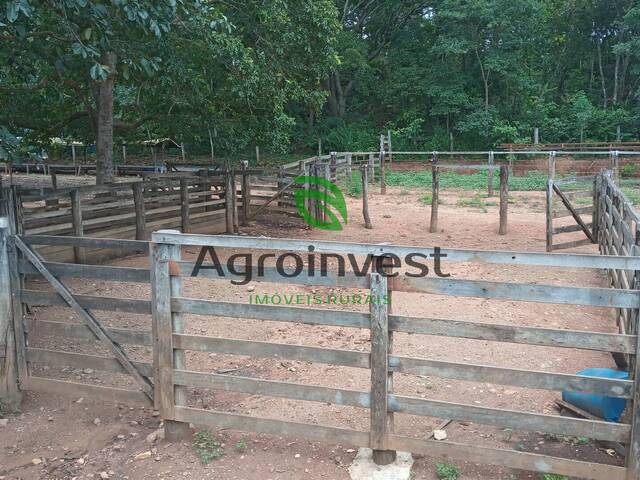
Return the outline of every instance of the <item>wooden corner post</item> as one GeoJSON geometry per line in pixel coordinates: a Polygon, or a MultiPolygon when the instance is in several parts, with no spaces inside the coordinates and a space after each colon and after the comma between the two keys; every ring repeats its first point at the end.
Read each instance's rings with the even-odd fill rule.
{"type": "Polygon", "coordinates": [[[430,230],[429,228],[430,233],[436,233],[438,228],[438,197],[439,193],[438,162],[438,156],[437,152],[433,152],[432,157],[432,162],[431,166],[432,172],[432,196],[431,207],[430,230]]]}
{"type": "Polygon", "coordinates": [[[0,222],[0,405],[12,412],[20,410],[21,395],[19,387],[18,366],[18,356],[16,334],[12,320],[13,314],[12,288],[10,270],[8,241],[10,233],[8,217],[1,217],[0,222]]]}
{"type": "MultiPolygon", "coordinates": [[[[388,440],[393,431],[393,414],[388,411],[388,396],[392,389],[393,383],[389,374],[388,361],[392,340],[390,336],[388,322],[388,291],[387,276],[380,273],[372,273],[370,278],[371,288],[370,318],[371,322],[371,377],[370,444],[373,451],[373,461],[378,465],[386,465],[394,462],[397,452],[388,448],[388,440]]],[[[385,260],[375,256],[374,261],[385,260]]]]}
{"type": "MultiPolygon", "coordinates": [[[[181,246],[157,243],[152,235],[152,242],[150,246],[151,268],[153,355],[154,391],[155,408],[159,409],[162,418],[164,422],[165,438],[170,441],[177,441],[188,437],[190,433],[189,424],[184,422],[175,421],[175,406],[186,405],[187,396],[186,388],[174,386],[174,370],[186,370],[185,350],[173,349],[173,333],[184,333],[184,321],[181,314],[172,312],[170,298],[181,295],[181,277],[171,275],[169,261],[181,259],[181,246]]],[[[174,230],[162,230],[157,233],[180,233],[174,230]]]]}
{"type": "Polygon", "coordinates": [[[500,167],[500,193],[499,216],[499,235],[505,235],[507,232],[508,198],[508,174],[509,176],[508,168],[505,164],[500,167]]]}
{"type": "Polygon", "coordinates": [[[494,152],[490,151],[488,155],[488,170],[487,179],[488,193],[488,197],[492,197],[494,194],[494,189],[493,182],[494,174],[493,170],[494,164],[494,152]]]}
{"type": "Polygon", "coordinates": [[[365,229],[373,229],[369,213],[368,198],[368,169],[367,165],[362,165],[360,169],[361,171],[362,186],[363,208],[363,216],[365,224],[365,229]]]}

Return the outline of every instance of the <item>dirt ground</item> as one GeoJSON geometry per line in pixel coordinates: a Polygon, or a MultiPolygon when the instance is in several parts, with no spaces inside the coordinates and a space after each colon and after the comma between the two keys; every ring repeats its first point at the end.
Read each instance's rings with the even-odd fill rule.
{"type": "MultiPolygon", "coordinates": [[[[162,424],[154,410],[75,398],[26,392],[21,414],[7,415],[7,426],[0,426],[0,479],[142,479],[213,478],[221,480],[349,479],[347,468],[357,452],[351,446],[318,443],[292,438],[211,429],[211,437],[219,443],[222,455],[205,465],[191,441],[174,443],[146,438],[162,424]],[[134,458],[142,452],[150,452],[147,459],[134,458]]],[[[242,234],[359,242],[522,251],[544,251],[544,198],[541,192],[511,194],[508,235],[499,236],[497,199],[484,199],[481,205],[468,201],[476,196],[471,192],[443,192],[438,233],[428,233],[430,207],[420,201],[426,191],[390,188],[384,197],[375,192],[369,202],[374,230],[363,229],[360,199],[348,200],[349,222],[339,233],[305,229],[298,219],[281,216],[264,217],[242,230],[242,234]]],[[[612,314],[608,309],[478,299],[398,292],[393,294],[393,312],[397,314],[518,325],[610,332],[617,331],[612,314]]],[[[554,372],[573,373],[586,367],[614,367],[611,357],[605,353],[429,336],[395,334],[394,353],[426,358],[554,372]]],[[[186,317],[187,333],[368,351],[370,334],[366,330],[190,315],[186,317]]],[[[370,371],[301,362],[188,352],[188,369],[367,391],[370,371]]],[[[500,408],[554,414],[559,393],[396,373],[393,387],[398,394],[500,408]]],[[[200,389],[189,390],[189,404],[199,408],[368,430],[368,410],[200,389]]],[[[454,421],[445,427],[449,440],[622,465],[624,461],[590,439],[522,432],[454,421]]],[[[582,286],[608,286],[603,271],[457,263],[448,263],[445,268],[456,278],[582,286]]],[[[255,283],[239,287],[222,280],[187,279],[184,286],[184,296],[248,303],[249,295],[299,292],[338,293],[337,289],[255,283]]],[[[463,479],[517,479],[540,478],[538,474],[425,456],[415,456],[414,479],[436,479],[436,463],[455,463],[463,479]]],[[[103,385],[132,386],[127,377],[85,369],[31,365],[35,375],[103,385]]],[[[74,292],[123,298],[149,298],[149,285],[94,281],[69,281],[74,292]]],[[[107,353],[94,343],[40,336],[30,333],[29,346],[101,355],[107,353]]],[[[425,439],[443,419],[396,414],[395,429],[402,435],[425,439]]],[[[120,313],[96,312],[110,326],[150,329],[149,316],[120,313]]],[[[32,314],[41,319],[78,322],[69,309],[34,306],[32,314]]],[[[129,257],[113,263],[124,266],[147,266],[145,257],[129,257]]],[[[134,359],[149,359],[149,348],[128,348],[134,359]]],[[[186,248],[183,257],[194,258],[198,249],[186,248]]],[[[596,253],[595,247],[587,246],[574,251],[596,253]]],[[[326,308],[358,310],[358,306],[331,306],[326,308]]],[[[30,288],[47,289],[43,282],[34,282],[30,288]]]]}

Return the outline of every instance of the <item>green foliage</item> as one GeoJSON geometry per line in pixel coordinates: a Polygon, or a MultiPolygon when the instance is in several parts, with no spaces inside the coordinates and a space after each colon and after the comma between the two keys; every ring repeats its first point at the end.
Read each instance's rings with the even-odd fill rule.
{"type": "Polygon", "coordinates": [[[431,194],[425,194],[419,198],[419,202],[424,205],[430,206],[432,204],[433,198],[431,194]]]}
{"type": "Polygon", "coordinates": [[[246,442],[244,438],[242,438],[236,443],[235,447],[236,451],[240,452],[244,452],[245,451],[247,447],[246,442]]]}
{"type": "MultiPolygon", "coordinates": [[[[486,190],[488,181],[486,171],[481,171],[469,174],[462,174],[449,171],[445,171],[439,174],[440,186],[441,189],[456,188],[466,190],[486,190]]],[[[394,186],[399,186],[411,188],[431,188],[431,184],[432,176],[430,171],[425,170],[416,172],[400,171],[392,171],[386,173],[385,177],[387,185],[394,186]]],[[[509,187],[510,191],[545,191],[547,179],[546,173],[538,172],[529,172],[523,176],[509,176],[509,187]]],[[[499,188],[499,176],[495,174],[493,180],[495,188],[499,188]]]]}
{"type": "Polygon", "coordinates": [[[224,454],[224,450],[216,439],[212,435],[209,431],[199,431],[194,434],[193,441],[193,448],[203,464],[205,465],[218,458],[224,454]]]}
{"type": "Polygon", "coordinates": [[[459,470],[457,466],[453,464],[445,463],[436,463],[436,473],[437,477],[441,480],[457,480],[459,477],[459,470]]]}
{"type": "Polygon", "coordinates": [[[554,474],[550,474],[546,473],[548,474],[542,474],[541,477],[542,480],[569,480],[569,477],[568,477],[561,475],[554,474]]]}
{"type": "Polygon", "coordinates": [[[620,173],[623,178],[635,177],[638,171],[638,169],[637,165],[628,163],[622,166],[620,170],[620,173]]]}
{"type": "Polygon", "coordinates": [[[351,178],[347,180],[346,190],[348,195],[352,197],[359,198],[361,197],[363,192],[362,187],[362,178],[360,172],[352,172],[351,178]]]}

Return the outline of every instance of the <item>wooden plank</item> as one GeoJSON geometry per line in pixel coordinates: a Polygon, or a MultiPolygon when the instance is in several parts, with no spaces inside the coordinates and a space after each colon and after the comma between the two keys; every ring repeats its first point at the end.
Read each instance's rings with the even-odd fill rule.
{"type": "MultiPolygon", "coordinates": [[[[93,310],[98,310],[124,312],[142,314],[151,314],[151,303],[149,300],[129,299],[74,294],[73,296],[82,307],[93,310]]],[[[26,289],[21,290],[21,301],[29,305],[47,305],[68,306],[64,298],[55,292],[49,292],[26,289]]]]}
{"type": "Polygon", "coordinates": [[[554,184],[553,188],[555,192],[560,198],[564,205],[571,213],[574,219],[582,229],[587,237],[592,243],[596,243],[596,242],[591,232],[584,222],[580,216],[575,210],[571,204],[569,200],[561,190],[554,184]]]}
{"type": "Polygon", "coordinates": [[[364,408],[370,408],[370,396],[368,392],[364,392],[311,385],[304,385],[273,380],[266,380],[220,374],[212,374],[192,371],[176,370],[174,374],[174,380],[176,385],[244,393],[248,394],[287,398],[297,400],[311,401],[344,406],[350,406],[364,408]]]}
{"type": "MultiPolygon", "coordinates": [[[[553,234],[569,233],[572,232],[582,231],[582,227],[580,225],[574,224],[570,224],[572,225],[567,225],[554,228],[553,230],[553,234]]],[[[592,222],[586,224],[587,228],[592,228],[593,224],[592,222]]]]}
{"type": "Polygon", "coordinates": [[[528,470],[543,473],[556,473],[556,474],[595,480],[625,480],[625,468],[595,463],[585,462],[525,452],[468,445],[446,441],[423,440],[393,435],[389,441],[390,445],[397,450],[423,454],[438,458],[459,460],[472,463],[496,465],[523,470],[528,470]]]}
{"type": "Polygon", "coordinates": [[[189,204],[189,197],[188,192],[187,183],[186,179],[180,179],[180,192],[181,218],[182,232],[186,233],[190,231],[189,204]]]}
{"type": "Polygon", "coordinates": [[[138,390],[130,390],[72,382],[34,376],[30,376],[26,383],[25,390],[65,396],[69,396],[76,398],[80,397],[110,403],[120,403],[128,405],[136,405],[146,407],[151,406],[151,402],[147,396],[142,392],[138,390]]]}
{"type": "Polygon", "coordinates": [[[619,380],[560,373],[554,373],[470,364],[449,362],[400,356],[390,356],[389,361],[389,367],[391,371],[411,374],[433,376],[476,382],[483,382],[517,386],[525,388],[561,391],[565,390],[624,398],[631,398],[634,388],[634,382],[626,380],[619,380]]]}
{"type": "MultiPolygon", "coordinates": [[[[584,214],[588,215],[593,213],[593,206],[586,206],[574,208],[574,211],[580,215],[584,214]]],[[[564,209],[561,211],[552,211],[552,218],[562,218],[572,216],[571,212],[564,209]]]]}
{"type": "Polygon", "coordinates": [[[174,347],[182,349],[209,352],[214,352],[266,358],[272,357],[361,368],[369,368],[369,354],[355,351],[296,345],[253,341],[180,334],[173,334],[174,347]]]}
{"type": "Polygon", "coordinates": [[[200,426],[208,426],[218,429],[224,429],[229,428],[247,432],[255,432],[280,436],[285,435],[333,444],[350,445],[368,447],[369,436],[368,432],[303,423],[261,418],[186,407],[176,407],[174,414],[174,419],[200,426]]]}
{"type": "Polygon", "coordinates": [[[552,329],[483,323],[480,321],[474,322],[432,318],[414,317],[391,315],[389,319],[390,329],[394,331],[417,334],[433,335],[535,345],[604,351],[630,353],[635,352],[637,339],[636,335],[624,335],[585,331],[552,329]]]}
{"type": "Polygon", "coordinates": [[[149,249],[149,242],[136,240],[122,239],[99,238],[81,237],[73,237],[38,235],[26,235],[21,237],[24,243],[31,245],[70,246],[74,246],[99,249],[103,248],[124,250],[133,252],[148,253],[149,249]]]}
{"type": "Polygon", "coordinates": [[[554,250],[566,249],[575,248],[586,245],[591,245],[593,242],[592,243],[590,239],[581,239],[583,240],[565,242],[554,245],[554,250]]]}
{"type": "Polygon", "coordinates": [[[632,308],[637,305],[640,300],[640,291],[632,290],[618,290],[603,288],[568,287],[553,285],[543,285],[523,283],[495,282],[476,280],[464,280],[460,279],[398,276],[392,279],[392,286],[394,290],[428,293],[438,295],[485,298],[501,300],[589,306],[632,308]]]}
{"type": "MultiPolygon", "coordinates": [[[[67,366],[77,368],[88,368],[107,372],[129,374],[115,358],[71,352],[29,347],[27,350],[27,361],[31,363],[37,363],[53,367],[62,367],[67,366]]],[[[151,377],[153,373],[151,364],[147,362],[138,362],[134,361],[133,363],[140,372],[147,376],[151,377]]]]}
{"type": "MultiPolygon", "coordinates": [[[[279,250],[308,253],[309,244],[313,244],[316,253],[335,253],[382,256],[393,254],[403,258],[412,253],[421,254],[433,259],[434,249],[426,247],[357,243],[319,240],[301,240],[265,237],[258,237],[227,235],[212,235],[165,233],[155,232],[153,241],[181,245],[208,246],[223,248],[238,248],[279,250]]],[[[627,256],[611,256],[576,254],[554,254],[535,252],[519,252],[441,248],[440,253],[442,262],[471,262],[478,263],[578,268],[593,268],[635,270],[640,270],[640,258],[627,256]]]]}
{"type": "Polygon", "coordinates": [[[622,442],[628,442],[631,432],[631,425],[599,421],[587,420],[510,410],[503,408],[494,408],[443,401],[402,396],[391,395],[389,399],[389,406],[392,411],[402,413],[472,422],[517,430],[540,431],[559,434],[622,442]]]}
{"type": "Polygon", "coordinates": [[[326,325],[359,328],[369,328],[369,316],[364,313],[341,310],[339,315],[325,309],[259,305],[251,305],[229,302],[221,302],[183,298],[172,298],[171,305],[172,311],[176,312],[225,317],[264,320],[282,322],[289,322],[312,325],[326,325]]]}
{"type": "MultiPolygon", "coordinates": [[[[552,213],[553,205],[553,179],[550,171],[545,193],[545,224],[546,228],[545,232],[546,244],[546,252],[553,252],[553,211],[552,213]]],[[[549,163],[549,168],[551,171],[551,163],[549,163]]]]}
{"type": "MultiPolygon", "coordinates": [[[[92,332],[86,325],[37,319],[29,319],[27,322],[27,330],[29,334],[37,336],[61,336],[67,338],[75,338],[87,340],[96,340],[95,336],[92,332]]],[[[148,346],[152,345],[151,331],[135,330],[124,328],[107,328],[107,330],[118,343],[122,344],[141,345],[148,346]]]]}
{"type": "MultiPolygon", "coordinates": [[[[150,274],[148,269],[142,268],[109,266],[99,265],[84,265],[68,263],[50,262],[43,262],[44,267],[54,275],[61,278],[67,277],[90,278],[111,281],[141,283],[149,283],[150,274]]],[[[33,265],[26,261],[20,262],[20,273],[27,274],[38,274],[39,270],[33,265]]]]}
{"type": "MultiPolygon", "coordinates": [[[[274,283],[281,283],[307,285],[334,286],[348,288],[368,288],[369,280],[367,275],[357,275],[350,271],[345,271],[343,276],[331,271],[322,272],[319,267],[311,276],[306,268],[297,275],[293,274],[295,270],[289,267],[283,267],[280,271],[274,267],[264,266],[260,268],[256,265],[249,265],[248,270],[251,274],[237,273],[230,271],[226,262],[222,262],[220,266],[220,272],[212,266],[211,258],[207,255],[204,260],[203,267],[196,272],[198,277],[217,279],[224,278],[237,284],[247,283],[248,278],[252,281],[274,283]]],[[[191,261],[171,261],[171,275],[193,276],[196,263],[191,261]]],[[[236,265],[236,271],[245,269],[245,265],[236,265]]]]}
{"type": "Polygon", "coordinates": [[[98,339],[108,346],[113,354],[127,371],[136,381],[150,399],[153,399],[153,393],[152,386],[148,378],[142,375],[131,362],[127,354],[117,342],[115,342],[108,332],[104,329],[103,325],[87,310],[78,304],[69,290],[52,274],[47,270],[38,254],[33,251],[16,236],[15,240],[18,247],[28,260],[32,263],[51,285],[64,299],[67,303],[91,329],[98,339]]]}

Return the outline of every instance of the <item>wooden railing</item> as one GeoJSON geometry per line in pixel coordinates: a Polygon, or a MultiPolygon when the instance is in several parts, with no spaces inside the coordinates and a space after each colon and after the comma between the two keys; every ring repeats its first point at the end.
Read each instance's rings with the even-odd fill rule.
{"type": "MultiPolygon", "coordinates": [[[[395,355],[390,341],[394,331],[556,347],[620,352],[635,356],[639,348],[636,335],[614,334],[468,322],[451,319],[421,318],[393,315],[388,304],[371,302],[369,312],[287,307],[228,303],[209,299],[187,298],[182,294],[181,277],[189,275],[195,264],[180,259],[181,246],[308,252],[311,244],[316,253],[329,253],[401,257],[410,252],[432,255],[434,249],[378,245],[241,237],[191,235],[157,232],[152,237],[153,262],[152,266],[155,330],[158,336],[158,362],[154,369],[159,407],[171,436],[186,432],[188,423],[297,437],[373,448],[381,459],[395,449],[522,469],[594,479],[637,479],[640,456],[640,433],[636,383],[631,380],[619,380],[395,355]],[[565,390],[636,400],[631,408],[633,424],[620,424],[395,395],[389,378],[395,373],[425,375],[475,382],[486,382],[534,389],[565,390]],[[627,468],[549,456],[445,441],[420,440],[395,434],[390,419],[397,412],[467,421],[513,429],[538,431],[628,443],[627,468]],[[371,370],[371,390],[361,391],[192,371],[186,361],[185,350],[305,361],[371,370]],[[371,424],[369,431],[272,419],[197,408],[187,405],[186,388],[206,388],[327,403],[369,409],[371,424]],[[192,314],[370,329],[371,352],[186,334],[185,314],[192,314]]],[[[580,305],[639,310],[640,291],[441,278],[388,277],[377,272],[361,277],[352,273],[315,275],[302,271],[299,276],[282,275],[272,268],[266,268],[264,276],[256,281],[369,289],[371,294],[384,296],[397,291],[553,304],[580,305]]],[[[443,250],[447,260],[517,265],[543,265],[548,267],[640,269],[640,259],[633,257],[443,250]]],[[[210,268],[201,272],[204,278],[220,278],[221,273],[210,268]]],[[[225,279],[236,278],[225,270],[225,279]]]]}

